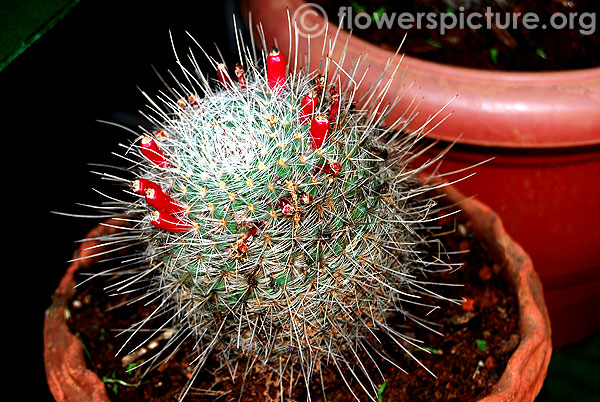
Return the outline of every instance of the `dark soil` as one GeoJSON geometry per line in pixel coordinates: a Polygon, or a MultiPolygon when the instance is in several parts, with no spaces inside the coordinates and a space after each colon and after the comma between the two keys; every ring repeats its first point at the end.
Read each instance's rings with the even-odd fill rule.
{"type": "MultiPolygon", "coordinates": [[[[442,324],[443,337],[423,329],[403,330],[422,340],[432,353],[412,348],[412,352],[438,377],[436,379],[419,366],[394,344],[386,344],[384,350],[398,362],[409,374],[403,373],[384,361],[380,366],[388,382],[382,392],[382,401],[475,401],[488,394],[503,372],[509,358],[519,343],[517,298],[502,274],[502,268],[488,253],[485,245],[480,243],[470,231],[471,223],[445,218],[440,223],[443,232],[452,232],[441,237],[448,250],[471,250],[455,258],[465,264],[463,268],[451,274],[442,275],[441,281],[466,285],[441,289],[444,295],[456,298],[464,297],[466,301],[462,305],[446,304],[428,316],[433,321],[442,324]]],[[[105,291],[97,291],[98,284],[90,280],[89,285],[81,286],[70,307],[71,316],[68,322],[73,332],[79,336],[90,367],[105,381],[108,394],[113,401],[173,401],[191,375],[190,357],[184,348],[168,361],[142,378],[140,368],[126,372],[121,360],[124,353],[114,358],[127,336],[116,336],[120,330],[148,315],[152,308],[138,303],[131,306],[112,308],[125,302],[124,298],[108,298],[105,291]]],[[[245,401],[280,400],[280,386],[272,373],[256,370],[243,379],[244,368],[240,368],[233,383],[228,370],[213,360],[199,375],[189,395],[189,401],[245,401]]],[[[347,401],[352,399],[335,367],[324,367],[323,372],[327,399],[331,401],[347,401]]],[[[305,388],[301,378],[294,389],[293,396],[289,398],[288,385],[284,386],[284,400],[306,400],[305,388]]],[[[323,400],[322,388],[317,376],[311,393],[314,400],[323,400]]],[[[344,375],[362,401],[367,399],[350,375],[344,375]]],[[[143,340],[149,335],[142,333],[139,338],[143,340]]],[[[151,346],[151,342],[145,342],[146,349],[151,346]]]]}
{"type": "MultiPolygon", "coordinates": [[[[369,14],[385,12],[389,16],[409,13],[414,16],[415,23],[405,25],[408,29],[402,29],[397,22],[397,18],[390,28],[379,29],[373,21],[367,29],[354,28],[353,35],[366,39],[382,47],[396,51],[406,33],[407,37],[401,52],[423,59],[447,64],[484,69],[518,71],[543,71],[577,69],[600,66],[600,33],[596,28],[600,3],[595,0],[424,0],[403,1],[367,0],[322,0],[316,2],[323,6],[332,22],[339,24],[338,14],[340,7],[351,7],[354,15],[363,12],[369,14]],[[438,27],[428,28],[427,20],[423,18],[421,27],[416,26],[417,13],[453,13],[457,16],[464,16],[464,28],[458,27],[448,30],[443,35],[438,27]],[[536,28],[526,29],[523,25],[522,16],[528,13],[534,13],[540,18],[536,28]],[[473,22],[483,24],[481,29],[469,29],[468,16],[474,13],[473,22]],[[513,16],[520,12],[515,28],[507,23],[506,15],[513,16]],[[490,7],[494,16],[488,25],[486,17],[478,18],[490,7]],[[566,28],[559,29],[562,18],[559,13],[567,17],[566,28]],[[551,24],[553,13],[555,23],[551,24]],[[572,18],[572,24],[567,21],[572,18]]],[[[362,25],[367,23],[363,18],[362,25]]]]}

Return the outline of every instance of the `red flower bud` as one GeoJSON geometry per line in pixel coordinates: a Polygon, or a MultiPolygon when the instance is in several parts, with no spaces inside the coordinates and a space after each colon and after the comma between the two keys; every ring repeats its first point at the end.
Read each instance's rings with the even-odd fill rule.
{"type": "Polygon", "coordinates": [[[154,164],[160,167],[164,168],[169,166],[170,164],[166,157],[158,147],[157,143],[150,136],[146,136],[141,139],[140,143],[141,147],[141,151],[144,156],[154,164]]]}
{"type": "Polygon", "coordinates": [[[283,54],[274,46],[267,58],[266,66],[267,64],[267,75],[269,87],[274,94],[281,96],[285,87],[286,75],[286,60],[283,54]]]}
{"type": "Polygon", "coordinates": [[[316,98],[313,92],[311,91],[303,98],[301,102],[300,113],[300,123],[303,124],[311,120],[316,108],[316,98]]]}
{"type": "Polygon", "coordinates": [[[246,89],[245,71],[242,65],[238,63],[239,64],[236,64],[235,70],[234,72],[238,80],[241,89],[246,89]]]}
{"type": "Polygon", "coordinates": [[[316,117],[312,120],[310,129],[311,147],[313,149],[317,149],[321,147],[326,139],[329,129],[329,124],[328,119],[326,115],[321,113],[316,117]]]}
{"type": "Polygon", "coordinates": [[[321,95],[324,89],[325,85],[325,81],[324,76],[320,75],[315,78],[315,93],[317,98],[319,98],[321,95]]]}
{"type": "Polygon", "coordinates": [[[312,171],[313,174],[324,173],[328,174],[332,174],[334,175],[340,173],[342,170],[341,163],[339,162],[333,162],[329,163],[326,163],[322,165],[315,166],[312,171]]]}
{"type": "Polygon", "coordinates": [[[334,125],[336,121],[338,113],[339,113],[339,99],[340,97],[335,87],[330,88],[330,96],[331,102],[329,108],[329,115],[328,117],[330,125],[334,125]]]}
{"type": "Polygon", "coordinates": [[[159,229],[165,230],[169,232],[176,233],[180,233],[190,231],[195,227],[175,217],[171,216],[164,212],[160,211],[152,211],[150,217],[150,221],[153,225],[159,229]]]}
{"type": "Polygon", "coordinates": [[[282,198],[278,200],[278,205],[284,215],[289,216],[293,216],[295,212],[295,209],[290,200],[287,196],[282,198]]]}
{"type": "Polygon", "coordinates": [[[339,162],[331,162],[329,165],[334,174],[337,174],[341,172],[342,170],[341,163],[339,162]]]}
{"type": "Polygon", "coordinates": [[[232,82],[228,72],[227,68],[223,63],[219,63],[217,67],[217,73],[219,81],[226,90],[232,89],[232,82]]]}
{"type": "Polygon", "coordinates": [[[194,106],[198,106],[199,104],[197,99],[195,95],[192,94],[188,96],[188,100],[190,104],[194,106]]]}

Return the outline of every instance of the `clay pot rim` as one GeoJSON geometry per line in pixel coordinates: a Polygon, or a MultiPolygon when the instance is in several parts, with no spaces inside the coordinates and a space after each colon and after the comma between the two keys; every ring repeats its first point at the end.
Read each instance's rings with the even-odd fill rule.
{"type": "MultiPolygon", "coordinates": [[[[416,82],[419,86],[407,89],[408,98],[419,97],[421,116],[416,118],[408,129],[417,129],[429,115],[434,115],[452,99],[457,96],[450,104],[448,111],[454,114],[427,137],[447,142],[457,142],[476,146],[510,148],[539,149],[580,147],[600,144],[600,67],[575,70],[532,72],[491,71],[451,65],[424,60],[399,53],[394,60],[401,59],[406,69],[406,82],[416,82]]],[[[345,30],[339,30],[336,24],[320,15],[311,14],[308,18],[318,24],[326,20],[330,37],[337,35],[339,43],[349,43],[349,54],[368,56],[367,64],[383,69],[395,53],[380,47],[345,30]]],[[[248,7],[254,0],[241,0],[242,11],[247,17],[249,8],[257,15],[251,18],[261,20],[269,38],[276,32],[282,33],[281,41],[287,43],[287,24],[270,24],[268,20],[277,12],[289,11],[289,15],[293,16],[297,9],[309,2],[302,0],[288,0],[281,2],[274,0],[260,0],[260,7],[248,7]]],[[[313,45],[310,52],[318,52],[313,45]]],[[[314,39],[321,42],[321,35],[314,39]]],[[[441,118],[430,124],[439,122],[441,118]]]]}
{"type": "Polygon", "coordinates": [[[519,305],[519,323],[520,343],[512,355],[501,377],[489,395],[480,400],[480,402],[503,402],[509,400],[523,401],[534,400],[541,389],[546,375],[552,352],[551,331],[550,321],[543,295],[542,286],[531,259],[518,243],[514,241],[506,231],[499,216],[486,205],[475,199],[460,203],[465,198],[456,188],[450,186],[443,189],[450,200],[459,203],[463,213],[474,221],[485,224],[474,225],[473,231],[486,242],[497,247],[507,265],[504,269],[516,289],[519,305]],[[531,384],[521,388],[521,384],[531,384]]]}
{"type": "MultiPolygon", "coordinates": [[[[484,402],[498,402],[508,400],[533,400],[540,390],[545,377],[551,354],[550,324],[539,279],[533,267],[532,261],[519,245],[514,242],[506,232],[498,215],[483,203],[472,199],[466,200],[462,194],[452,186],[447,186],[442,189],[450,201],[459,203],[463,213],[475,222],[473,229],[483,240],[496,247],[507,263],[505,268],[516,288],[519,304],[519,314],[520,342],[510,359],[504,372],[490,394],[480,401],[484,402]]],[[[47,311],[44,326],[44,357],[48,384],[57,401],[69,400],[65,395],[70,392],[74,393],[79,401],[108,401],[105,386],[95,373],[86,368],[82,347],[77,337],[70,332],[66,323],[65,313],[68,301],[74,294],[74,272],[94,262],[89,260],[72,262],[55,292],[52,304],[47,311]],[[61,345],[64,349],[58,350],[61,345]]],[[[107,230],[111,230],[110,226],[99,225],[90,232],[87,237],[92,239],[107,230]]],[[[82,243],[76,254],[81,255],[88,243],[82,243]]]]}

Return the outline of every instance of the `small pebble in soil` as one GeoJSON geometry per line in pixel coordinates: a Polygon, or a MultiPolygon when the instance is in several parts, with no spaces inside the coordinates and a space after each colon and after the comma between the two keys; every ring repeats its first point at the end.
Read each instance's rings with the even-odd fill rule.
{"type": "Polygon", "coordinates": [[[463,302],[461,304],[463,310],[468,311],[474,311],[475,308],[474,303],[474,299],[473,299],[469,297],[465,297],[463,302]]]}
{"type": "Polygon", "coordinates": [[[487,281],[491,279],[493,274],[492,271],[489,266],[486,265],[479,270],[479,278],[483,281],[487,281]]]}

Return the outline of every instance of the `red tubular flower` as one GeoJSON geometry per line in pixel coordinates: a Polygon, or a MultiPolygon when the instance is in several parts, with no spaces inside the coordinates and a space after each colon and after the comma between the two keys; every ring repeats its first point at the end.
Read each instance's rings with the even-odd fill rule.
{"type": "Polygon", "coordinates": [[[159,185],[147,179],[141,178],[134,180],[131,184],[131,189],[136,193],[142,195],[146,195],[145,190],[148,189],[160,189],[159,185]]]}
{"type": "Polygon", "coordinates": [[[245,240],[241,240],[237,247],[237,249],[240,253],[244,253],[248,251],[249,250],[249,246],[246,244],[245,240]]]}
{"type": "Polygon", "coordinates": [[[247,242],[251,242],[253,237],[257,230],[257,226],[253,226],[253,227],[249,229],[249,231],[241,236],[240,240],[238,240],[238,244],[237,248],[239,252],[246,253],[249,249],[249,247],[247,242]]]}
{"type": "Polygon", "coordinates": [[[329,131],[329,124],[327,116],[322,113],[316,117],[312,120],[310,129],[311,147],[313,149],[317,149],[321,147],[326,139],[329,131]]]}
{"type": "Polygon", "coordinates": [[[228,72],[227,68],[223,63],[219,63],[217,67],[217,73],[219,81],[223,86],[226,90],[232,89],[232,82],[228,72]]]}
{"type": "Polygon", "coordinates": [[[180,233],[189,231],[195,228],[194,226],[168,214],[162,211],[152,211],[150,217],[150,221],[153,225],[159,229],[165,230],[169,232],[176,233],[180,233]]]}
{"type": "Polygon", "coordinates": [[[281,96],[285,87],[286,75],[286,60],[283,54],[275,47],[273,47],[266,61],[268,83],[269,87],[274,94],[281,96]]]}
{"type": "Polygon", "coordinates": [[[246,86],[245,71],[242,65],[238,63],[236,63],[235,71],[234,72],[238,80],[241,89],[246,89],[246,86]]]}
{"type": "Polygon", "coordinates": [[[186,208],[172,198],[167,194],[160,188],[147,188],[144,190],[146,202],[152,207],[158,210],[166,213],[172,215],[179,215],[184,214],[187,212],[186,208]]]}
{"type": "Polygon", "coordinates": [[[303,124],[310,120],[315,111],[316,105],[316,98],[314,93],[315,92],[311,91],[302,99],[300,109],[300,123],[303,124]]]}
{"type": "Polygon", "coordinates": [[[157,143],[150,136],[145,136],[140,140],[141,151],[144,156],[154,164],[160,167],[164,168],[169,166],[170,164],[166,157],[158,147],[157,143]]]}

